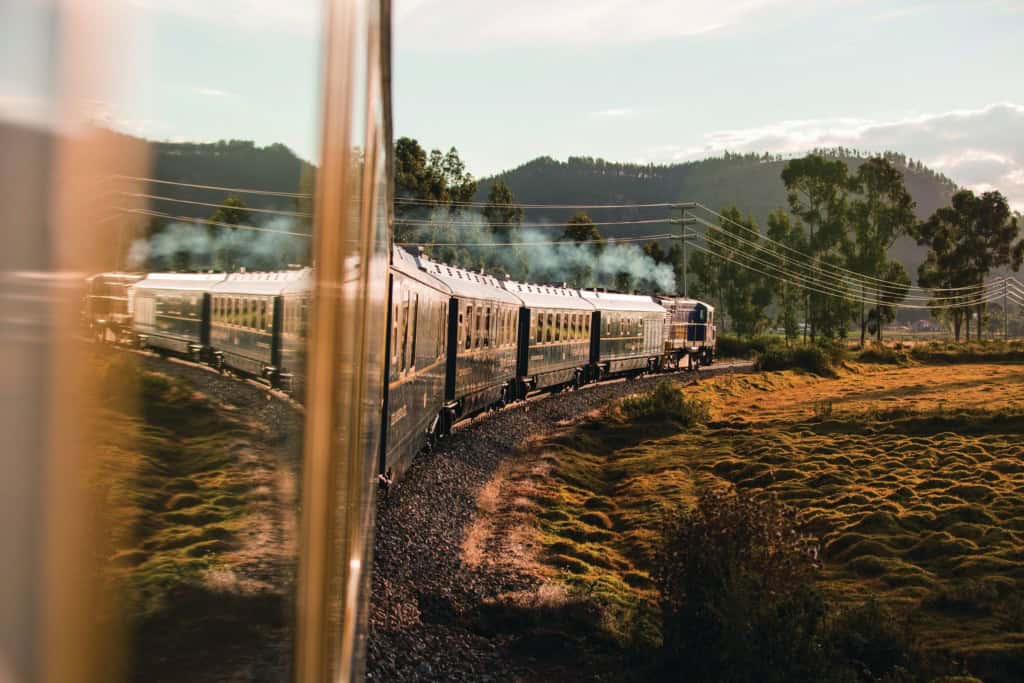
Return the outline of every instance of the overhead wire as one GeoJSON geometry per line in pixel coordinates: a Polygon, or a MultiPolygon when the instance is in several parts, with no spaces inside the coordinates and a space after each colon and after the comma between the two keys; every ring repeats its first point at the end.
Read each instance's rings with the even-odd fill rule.
{"type": "MultiPolygon", "coordinates": [[[[954,300],[930,300],[924,305],[906,304],[904,299],[885,298],[877,292],[872,292],[870,296],[866,290],[858,291],[850,288],[838,286],[780,268],[742,251],[735,252],[733,256],[742,258],[774,271],[774,273],[767,273],[760,269],[726,256],[719,252],[706,250],[709,254],[769,277],[773,277],[826,295],[874,305],[881,305],[897,308],[928,309],[943,307],[960,307],[971,306],[986,302],[984,297],[995,292],[983,292],[976,294],[964,295],[954,300]]],[[[730,247],[704,235],[705,240],[715,246],[728,248],[730,247]]]]}
{"type": "Polygon", "coordinates": [[[463,247],[469,248],[480,247],[488,248],[493,247],[524,246],[558,246],[571,247],[584,244],[602,244],[610,246],[625,243],[634,243],[670,239],[678,239],[678,235],[666,233],[641,237],[625,238],[614,238],[595,240],[567,241],[536,241],[468,243],[464,242],[447,243],[427,242],[395,242],[399,246],[428,247],[438,246],[463,247]]]}
{"type": "Polygon", "coordinates": [[[121,196],[146,199],[170,203],[174,203],[217,208],[236,208],[240,211],[265,214],[280,215],[302,218],[312,218],[312,214],[308,213],[277,209],[264,209],[252,207],[233,207],[220,203],[205,202],[143,193],[119,192],[121,196]]]}
{"type": "MultiPolygon", "coordinates": [[[[808,255],[790,246],[767,237],[763,235],[757,230],[732,219],[700,203],[696,203],[697,207],[714,216],[733,225],[758,236],[760,240],[776,245],[805,259],[808,255]]],[[[899,283],[858,273],[852,270],[833,264],[820,263],[817,267],[824,267],[834,270],[843,272],[855,277],[863,278],[881,283],[898,285],[899,283]]],[[[923,288],[911,285],[911,289],[922,289],[926,291],[959,291],[979,288],[984,285],[970,285],[962,287],[944,288],[923,288]]]]}
{"type": "MultiPolygon", "coordinates": [[[[813,291],[828,296],[856,301],[860,301],[859,297],[853,296],[832,289],[822,288],[802,282],[794,282],[781,275],[766,272],[748,264],[739,262],[729,258],[724,259],[739,266],[773,279],[785,282],[809,291],[813,291]]],[[[935,305],[931,306],[926,305],[894,304],[888,303],[884,305],[894,308],[924,310],[940,310],[966,307],[963,303],[935,305]]],[[[968,305],[976,305],[993,301],[1001,297],[1002,293],[994,293],[968,305]]],[[[713,254],[707,247],[696,244],[690,245],[695,248],[706,253],[713,254]]],[[[870,300],[863,303],[875,303],[870,300]]]]}
{"type": "Polygon", "coordinates": [[[113,175],[115,179],[158,184],[170,186],[229,192],[239,194],[248,194],[279,197],[302,198],[311,198],[312,194],[296,193],[248,188],[243,188],[191,183],[143,177],[120,175],[113,175]]]}
{"type": "Polygon", "coordinates": [[[268,233],[311,239],[312,234],[241,224],[235,224],[207,219],[173,215],[158,211],[143,209],[121,207],[116,210],[126,213],[173,220],[189,223],[196,223],[238,230],[268,233]]]}
{"type": "MultiPolygon", "coordinates": [[[[549,228],[565,228],[578,224],[569,222],[558,223],[554,222],[537,223],[507,222],[492,223],[484,221],[451,221],[419,219],[394,219],[396,224],[410,225],[426,227],[431,226],[439,228],[489,228],[498,227],[540,229],[549,228]]],[[[668,224],[673,220],[666,218],[659,219],[644,219],[613,221],[590,221],[585,225],[604,226],[633,225],[668,224]]]]}
{"type": "MultiPolygon", "coordinates": [[[[730,239],[734,239],[774,259],[782,259],[784,263],[807,270],[807,276],[819,279],[825,284],[835,287],[861,289],[863,295],[869,292],[876,298],[898,297],[902,300],[932,301],[963,300],[975,293],[983,291],[984,285],[969,292],[954,295],[938,294],[921,295],[921,289],[913,295],[909,286],[887,285],[883,286],[873,283],[867,283],[851,277],[846,277],[823,271],[815,265],[804,262],[798,262],[768,249],[763,245],[743,238],[733,233],[727,233],[719,226],[695,216],[696,221],[710,229],[721,230],[730,239]]],[[[758,258],[763,265],[780,268],[785,272],[785,267],[758,258]]],[[[735,245],[715,241],[716,246],[726,249],[735,249],[735,245]]],[[[744,256],[756,258],[744,252],[744,256]]]]}

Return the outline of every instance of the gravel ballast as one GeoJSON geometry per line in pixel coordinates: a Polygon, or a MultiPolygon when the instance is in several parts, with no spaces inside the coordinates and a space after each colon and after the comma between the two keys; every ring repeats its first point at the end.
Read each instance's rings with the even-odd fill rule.
{"type": "MultiPolygon", "coordinates": [[[[498,681],[527,679],[539,672],[535,661],[514,647],[515,634],[488,629],[476,618],[484,604],[505,593],[534,587],[535,579],[486,563],[470,568],[461,561],[462,542],[477,513],[476,495],[525,440],[566,426],[615,398],[647,388],[667,377],[682,384],[694,382],[693,374],[656,375],[589,386],[581,390],[544,396],[476,419],[457,428],[451,437],[430,453],[420,453],[398,483],[378,499],[366,668],[368,681],[498,681]]],[[[748,370],[750,363],[724,363],[700,370],[700,376],[748,370]]]]}

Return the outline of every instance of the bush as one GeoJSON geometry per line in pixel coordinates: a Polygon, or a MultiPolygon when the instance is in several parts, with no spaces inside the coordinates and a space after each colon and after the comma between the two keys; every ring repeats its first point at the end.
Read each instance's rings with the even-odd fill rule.
{"type": "Polygon", "coordinates": [[[840,347],[829,347],[818,345],[800,345],[792,347],[772,347],[755,359],[754,366],[756,370],[773,371],[792,369],[802,369],[821,376],[832,377],[836,375],[834,364],[841,361],[844,353],[840,347]]]}
{"type": "Polygon", "coordinates": [[[910,353],[911,358],[920,362],[929,363],[967,363],[1014,362],[1024,361],[1024,342],[1018,341],[1003,342],[999,341],[984,341],[958,344],[952,343],[934,342],[924,345],[915,346],[910,353]]]}
{"type": "Polygon", "coordinates": [[[662,380],[649,392],[625,397],[620,404],[623,414],[632,419],[669,419],[674,420],[688,427],[706,422],[709,416],[709,409],[705,402],[686,398],[681,390],[667,380],[662,380]]]}
{"type": "Polygon", "coordinates": [[[792,513],[772,502],[763,502],[731,492],[715,491],[702,495],[696,508],[670,518],[666,524],[663,545],[656,562],[655,575],[660,595],[665,672],[686,671],[688,681],[782,681],[830,679],[830,669],[822,639],[826,604],[811,585],[817,570],[817,546],[798,533],[792,513]]]}
{"type": "Polygon", "coordinates": [[[908,354],[899,346],[891,348],[881,344],[875,343],[862,350],[857,354],[856,359],[861,362],[868,363],[900,365],[906,365],[910,360],[908,354]]]}
{"type": "Polygon", "coordinates": [[[749,358],[757,354],[763,354],[771,347],[781,345],[781,340],[777,338],[764,336],[750,339],[743,339],[734,336],[724,335],[717,338],[716,355],[720,357],[749,358]]]}

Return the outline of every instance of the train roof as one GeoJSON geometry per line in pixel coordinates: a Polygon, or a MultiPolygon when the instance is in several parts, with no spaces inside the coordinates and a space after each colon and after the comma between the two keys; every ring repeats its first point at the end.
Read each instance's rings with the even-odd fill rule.
{"type": "Polygon", "coordinates": [[[308,291],[312,289],[312,268],[303,268],[297,270],[232,273],[211,288],[211,293],[222,294],[249,294],[273,296],[296,292],[308,291]]]}
{"type": "Polygon", "coordinates": [[[682,297],[677,297],[659,296],[655,299],[663,306],[668,307],[681,306],[695,307],[700,304],[712,312],[716,309],[711,305],[704,301],[682,297]]]}
{"type": "Polygon", "coordinates": [[[421,267],[417,257],[401,247],[393,246],[392,268],[409,277],[448,294],[452,294],[452,289],[447,283],[421,267]]]}
{"type": "Polygon", "coordinates": [[[479,273],[434,261],[423,255],[416,257],[421,270],[438,279],[446,285],[454,296],[494,300],[504,303],[520,304],[520,300],[503,288],[500,280],[493,276],[479,273]]]}
{"type": "Polygon", "coordinates": [[[594,305],[581,297],[578,290],[560,286],[531,284],[508,280],[503,283],[506,289],[520,299],[524,306],[532,308],[552,308],[575,309],[591,311],[595,309],[594,305]]]}
{"type": "Polygon", "coordinates": [[[205,291],[209,290],[218,283],[223,282],[227,275],[223,273],[150,273],[133,285],[134,289],[149,290],[194,291],[205,291]]]}
{"type": "Polygon", "coordinates": [[[593,290],[580,290],[581,297],[589,301],[599,310],[608,310],[665,313],[665,309],[650,296],[627,294],[623,293],[601,292],[593,290]]]}

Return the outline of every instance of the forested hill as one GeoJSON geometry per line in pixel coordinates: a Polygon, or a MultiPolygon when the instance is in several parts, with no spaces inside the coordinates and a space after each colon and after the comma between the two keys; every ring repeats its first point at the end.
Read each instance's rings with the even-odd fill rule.
{"type": "MultiPolygon", "coordinates": [[[[253,141],[232,140],[209,143],[184,143],[156,142],[150,143],[152,170],[151,177],[159,180],[181,183],[261,190],[284,193],[312,192],[313,166],[299,157],[288,146],[278,143],[259,148],[253,141]]],[[[156,196],[217,204],[222,202],[230,192],[172,185],[151,183],[145,191],[156,196]]],[[[238,193],[246,205],[253,208],[291,211],[308,209],[292,197],[238,193]]],[[[214,209],[208,206],[155,200],[150,203],[153,209],[187,217],[208,218],[214,209]]]]}
{"type": "MultiPolygon", "coordinates": [[[[610,162],[586,157],[570,157],[565,163],[543,156],[499,175],[480,180],[476,199],[484,202],[495,179],[503,179],[519,202],[573,204],[644,203],[672,201],[695,201],[717,210],[734,205],[764,226],[770,211],[787,205],[781,173],[787,161],[777,156],[727,154],[723,157],[670,165],[647,165],[610,162]]],[[[900,154],[890,153],[886,157],[904,173],[907,187],[917,204],[918,217],[924,218],[948,202],[956,186],[947,178],[900,154]]],[[[594,221],[661,217],[669,213],[662,209],[590,210],[594,221]]],[[[893,256],[902,262],[913,277],[925,251],[905,237],[893,247],[893,256]]],[[[600,229],[608,236],[666,232],[667,225],[604,227],[600,229]]],[[[843,159],[854,169],[866,158],[850,150],[818,150],[822,155],[843,159]]],[[[571,210],[530,210],[526,220],[546,219],[564,220],[572,214],[571,210]]]]}

